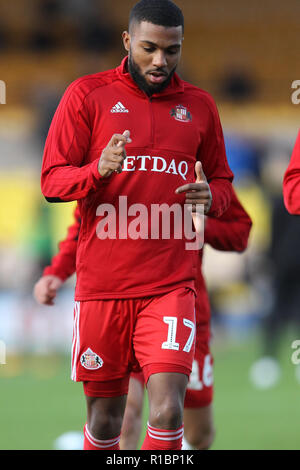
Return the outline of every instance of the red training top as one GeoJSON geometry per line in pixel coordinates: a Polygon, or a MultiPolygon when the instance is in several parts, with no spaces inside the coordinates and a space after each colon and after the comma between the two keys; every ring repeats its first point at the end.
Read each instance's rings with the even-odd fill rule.
{"type": "Polygon", "coordinates": [[[209,216],[219,217],[228,207],[232,196],[232,173],[227,162],[222,130],[216,107],[213,100],[208,93],[182,80],[175,74],[170,84],[164,91],[149,98],[136,84],[127,71],[127,57],[117,69],[82,77],[71,84],[65,93],[54,116],[45,145],[41,182],[43,195],[51,202],[78,200],[81,221],[76,264],[77,280],[75,300],[141,297],[163,293],[184,286],[194,288],[198,251],[186,251],[186,238],[171,236],[167,239],[152,237],[151,212],[154,205],[184,205],[185,194],[174,194],[177,187],[195,181],[195,161],[200,159],[211,189],[213,201],[209,216]],[[97,168],[100,155],[114,133],[122,133],[129,129],[132,142],[126,146],[127,155],[121,175],[115,173],[108,178],[101,178],[97,168]],[[128,208],[128,222],[132,222],[141,204],[146,210],[143,221],[149,222],[148,233],[136,239],[129,237],[120,215],[120,204],[128,208]],[[104,223],[108,213],[110,218],[108,225],[111,230],[109,236],[105,238],[104,223]],[[110,236],[116,229],[116,236],[110,236]]]}

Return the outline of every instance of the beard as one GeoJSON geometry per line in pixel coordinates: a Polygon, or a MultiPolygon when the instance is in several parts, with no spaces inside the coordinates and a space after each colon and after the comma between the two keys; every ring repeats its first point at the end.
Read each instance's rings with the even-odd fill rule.
{"type": "Polygon", "coordinates": [[[141,70],[138,64],[134,60],[130,52],[128,62],[128,66],[129,72],[132,78],[141,90],[145,92],[149,96],[153,95],[153,94],[162,92],[170,83],[174,74],[176,70],[176,67],[174,67],[164,82],[159,84],[149,84],[146,80],[144,76],[142,75],[141,70]]]}

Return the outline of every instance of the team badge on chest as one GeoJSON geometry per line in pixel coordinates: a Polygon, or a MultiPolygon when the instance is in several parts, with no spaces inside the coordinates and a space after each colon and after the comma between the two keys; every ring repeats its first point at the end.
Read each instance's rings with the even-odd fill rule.
{"type": "Polygon", "coordinates": [[[85,368],[89,370],[93,370],[98,369],[103,366],[103,360],[95,353],[89,348],[81,355],[80,361],[81,365],[85,368]]]}
{"type": "Polygon", "coordinates": [[[188,122],[192,121],[192,117],[190,112],[184,106],[180,105],[178,105],[170,111],[170,115],[176,119],[177,121],[184,122],[188,122]]]}

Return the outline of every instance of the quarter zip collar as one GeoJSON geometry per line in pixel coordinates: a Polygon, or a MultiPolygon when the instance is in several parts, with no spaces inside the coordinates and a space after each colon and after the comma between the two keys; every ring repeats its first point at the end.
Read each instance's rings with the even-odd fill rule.
{"type": "Polygon", "coordinates": [[[122,61],[120,65],[116,70],[118,75],[120,79],[124,82],[137,93],[149,99],[155,98],[159,98],[164,96],[171,95],[184,92],[184,82],[180,78],[175,72],[170,83],[162,92],[154,94],[150,97],[138,87],[136,83],[132,78],[128,70],[128,55],[122,61]]]}

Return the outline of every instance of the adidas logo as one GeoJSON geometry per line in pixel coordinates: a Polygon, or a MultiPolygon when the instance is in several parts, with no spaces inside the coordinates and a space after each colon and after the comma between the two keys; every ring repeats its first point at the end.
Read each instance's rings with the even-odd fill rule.
{"type": "Polygon", "coordinates": [[[118,103],[111,108],[111,113],[127,113],[129,112],[128,109],[125,108],[123,104],[119,101],[118,103]]]}

